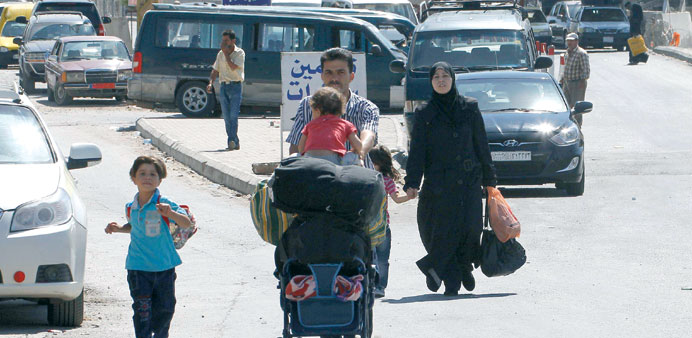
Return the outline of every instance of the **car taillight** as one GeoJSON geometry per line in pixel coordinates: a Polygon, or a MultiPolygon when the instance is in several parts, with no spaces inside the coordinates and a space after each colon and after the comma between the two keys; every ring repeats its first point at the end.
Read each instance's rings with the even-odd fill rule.
{"type": "Polygon", "coordinates": [[[142,73],[142,53],[140,52],[135,52],[132,65],[133,68],[132,69],[134,73],[142,73]]]}
{"type": "Polygon", "coordinates": [[[98,33],[99,36],[105,36],[105,28],[103,24],[99,24],[98,33]]]}

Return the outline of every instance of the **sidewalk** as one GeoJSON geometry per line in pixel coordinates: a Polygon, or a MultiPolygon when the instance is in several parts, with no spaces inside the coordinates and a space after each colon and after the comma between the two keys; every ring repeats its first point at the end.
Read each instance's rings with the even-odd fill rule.
{"type": "MultiPolygon", "coordinates": [[[[277,162],[281,159],[281,148],[283,144],[284,157],[288,157],[288,144],[283,142],[288,134],[280,135],[278,117],[241,117],[239,121],[239,135],[241,150],[226,151],[226,135],[223,120],[219,118],[211,119],[198,119],[186,118],[178,116],[162,118],[140,118],[135,125],[144,139],[150,139],[152,144],[182,163],[214,182],[226,186],[243,194],[250,194],[254,191],[259,181],[269,177],[264,175],[254,175],[252,169],[252,163],[277,162]]],[[[393,150],[404,149],[406,142],[406,135],[402,124],[403,118],[399,115],[381,115],[378,134],[379,143],[383,144],[393,150]]]]}
{"type": "Polygon", "coordinates": [[[692,64],[692,48],[671,47],[667,46],[658,46],[660,47],[655,47],[653,51],[658,54],[660,54],[675,58],[692,64]]]}

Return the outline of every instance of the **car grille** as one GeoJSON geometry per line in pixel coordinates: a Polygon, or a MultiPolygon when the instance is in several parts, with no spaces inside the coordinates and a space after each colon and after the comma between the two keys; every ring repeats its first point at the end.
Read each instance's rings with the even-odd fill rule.
{"type": "Polygon", "coordinates": [[[86,81],[88,83],[115,83],[117,79],[117,72],[108,70],[109,71],[87,71],[85,75],[86,81]]]}
{"type": "Polygon", "coordinates": [[[614,34],[618,32],[618,30],[616,29],[600,29],[601,34],[602,33],[609,34],[614,34]]]}
{"type": "Polygon", "coordinates": [[[41,60],[42,63],[45,58],[45,53],[43,52],[29,52],[25,54],[25,59],[30,60],[41,60]]]}
{"type": "Polygon", "coordinates": [[[532,161],[530,162],[494,162],[496,169],[497,174],[499,178],[506,177],[533,176],[541,174],[545,167],[545,161],[536,162],[538,161],[532,161]]]}

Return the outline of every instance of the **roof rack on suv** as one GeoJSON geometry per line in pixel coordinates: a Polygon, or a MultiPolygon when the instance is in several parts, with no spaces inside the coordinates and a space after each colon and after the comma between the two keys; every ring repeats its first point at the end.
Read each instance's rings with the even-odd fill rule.
{"type": "Polygon", "coordinates": [[[522,15],[522,19],[526,19],[528,17],[523,7],[519,4],[518,0],[428,0],[423,4],[421,16],[426,17],[436,12],[451,11],[478,10],[516,10],[522,15]]]}
{"type": "Polygon", "coordinates": [[[82,12],[76,11],[48,11],[44,12],[36,12],[33,14],[34,16],[45,15],[78,15],[82,17],[84,16],[82,12]]]}

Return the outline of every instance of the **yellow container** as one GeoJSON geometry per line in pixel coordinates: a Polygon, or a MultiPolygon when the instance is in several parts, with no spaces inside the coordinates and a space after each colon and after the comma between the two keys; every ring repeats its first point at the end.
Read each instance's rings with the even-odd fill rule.
{"type": "Polygon", "coordinates": [[[648,51],[646,47],[645,42],[642,36],[641,35],[637,35],[628,39],[627,41],[633,56],[636,56],[642,53],[644,53],[648,51]]]}

